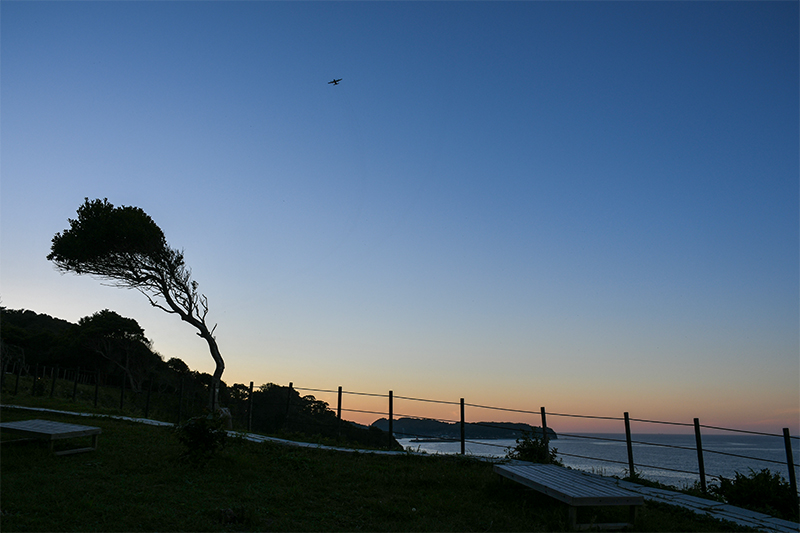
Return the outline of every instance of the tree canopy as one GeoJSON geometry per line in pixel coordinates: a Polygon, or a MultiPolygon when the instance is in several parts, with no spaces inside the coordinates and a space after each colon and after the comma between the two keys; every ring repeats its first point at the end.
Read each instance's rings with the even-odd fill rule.
{"type": "MultiPolygon", "coordinates": [[[[179,389],[181,380],[185,379],[187,390],[197,390],[208,387],[213,381],[213,377],[190,369],[181,359],[173,357],[166,361],[160,354],[152,350],[144,331],[135,319],[125,318],[113,311],[104,310],[82,318],[76,323],[27,310],[13,310],[0,307],[0,355],[7,371],[15,371],[15,364],[22,364],[25,373],[32,373],[36,365],[73,369],[79,368],[87,372],[98,372],[101,385],[114,382],[119,378],[125,379],[133,390],[141,390],[141,384],[152,378],[161,391],[175,392],[179,389]]],[[[220,380],[220,399],[229,399],[227,384],[220,380]]]]}
{"type": "Polygon", "coordinates": [[[17,361],[23,364],[34,364],[50,361],[56,364],[62,358],[68,355],[69,338],[76,325],[66,321],[43,314],[38,314],[29,310],[13,310],[0,307],[0,352],[4,360],[17,361]]]}
{"type": "Polygon", "coordinates": [[[198,284],[191,277],[191,270],[185,265],[183,252],[169,247],[162,230],[141,208],[128,206],[116,207],[105,199],[86,200],[78,209],[76,219],[68,219],[69,228],[56,234],[52,240],[51,252],[47,257],[63,272],[92,275],[111,282],[114,286],[136,289],[147,297],[152,306],[176,315],[198,329],[198,335],[206,341],[216,366],[213,377],[215,385],[211,400],[213,406],[216,402],[216,390],[224,369],[224,362],[211,329],[206,324],[208,305],[207,298],[197,292],[198,284]]]}
{"type": "Polygon", "coordinates": [[[82,346],[91,350],[123,371],[129,380],[132,390],[139,391],[142,382],[150,371],[154,369],[160,358],[151,351],[151,343],[145,336],[144,331],[135,319],[123,317],[113,311],[106,309],[82,318],[78,322],[80,342],[82,346]]]}
{"type": "Polygon", "coordinates": [[[157,288],[159,274],[169,261],[170,251],[163,232],[141,208],[123,206],[116,208],[106,200],[87,200],[78,209],[78,219],[68,219],[71,228],[55,235],[48,259],[55,262],[62,271],[73,271],[77,274],[94,274],[114,281],[124,286],[136,288],[150,286],[157,288]]]}
{"type": "Polygon", "coordinates": [[[85,332],[108,338],[141,343],[150,347],[150,341],[146,338],[143,330],[136,320],[129,318],[122,317],[116,312],[105,309],[94,314],[80,319],[78,323],[79,327],[85,332]]]}

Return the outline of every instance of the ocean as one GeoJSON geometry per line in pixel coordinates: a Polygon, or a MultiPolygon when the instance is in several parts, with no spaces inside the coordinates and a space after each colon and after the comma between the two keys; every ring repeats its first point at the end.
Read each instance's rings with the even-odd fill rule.
{"type": "MultiPolygon", "coordinates": [[[[703,457],[707,481],[710,485],[716,479],[712,476],[721,476],[732,479],[736,472],[748,475],[751,469],[758,471],[766,468],[788,479],[788,469],[783,438],[748,434],[720,435],[702,435],[703,457]],[[720,455],[711,451],[743,456],[720,455]]],[[[634,463],[637,474],[645,478],[678,487],[691,486],[700,479],[694,434],[634,434],[632,438],[634,463]]],[[[610,476],[626,477],[628,468],[627,448],[624,434],[583,434],[572,436],[561,436],[550,443],[565,466],[610,476]]],[[[515,440],[495,440],[468,441],[465,446],[467,454],[490,457],[504,457],[508,448],[515,445],[515,440]]],[[[460,442],[412,442],[412,438],[397,439],[406,449],[430,453],[451,454],[460,453],[460,442]]],[[[796,476],[800,478],[800,454],[800,443],[792,438],[793,458],[796,476]]]]}

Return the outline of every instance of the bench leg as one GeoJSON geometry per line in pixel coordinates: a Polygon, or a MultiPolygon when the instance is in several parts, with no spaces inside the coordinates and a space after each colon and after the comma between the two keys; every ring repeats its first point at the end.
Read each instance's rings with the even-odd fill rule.
{"type": "Polygon", "coordinates": [[[568,512],[569,520],[569,525],[571,530],[577,530],[577,508],[573,506],[569,506],[569,514],[568,512]]]}
{"type": "Polygon", "coordinates": [[[615,530],[624,529],[630,527],[634,527],[638,510],[638,506],[630,505],[629,508],[629,522],[625,523],[587,523],[577,524],[577,506],[569,506],[569,526],[572,531],[589,530],[615,530]]]}
{"type": "Polygon", "coordinates": [[[98,442],[99,434],[92,435],[91,445],[90,447],[76,448],[59,451],[54,451],[53,446],[54,442],[52,439],[50,442],[50,450],[53,454],[58,456],[63,455],[68,455],[76,453],[88,452],[97,450],[98,446],[98,442]]]}

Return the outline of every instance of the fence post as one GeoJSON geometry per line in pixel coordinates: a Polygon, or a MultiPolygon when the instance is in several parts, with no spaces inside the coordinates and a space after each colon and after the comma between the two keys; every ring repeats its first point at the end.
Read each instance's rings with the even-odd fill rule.
{"type": "Polygon", "coordinates": [[[54,398],[54,393],[56,381],[58,376],[58,366],[56,366],[55,369],[55,373],[51,373],[52,380],[51,385],[50,398],[54,398]]]}
{"type": "Polygon", "coordinates": [[[125,376],[123,375],[121,379],[121,384],[120,391],[121,389],[120,398],[120,410],[124,409],[123,408],[124,402],[124,396],[125,392],[126,384],[125,376]]]}
{"type": "Polygon", "coordinates": [[[546,414],[545,407],[541,407],[540,409],[542,424],[543,437],[543,441],[545,445],[546,452],[549,456],[549,438],[547,429],[546,414]]]}
{"type": "Polygon", "coordinates": [[[19,394],[18,393],[20,377],[22,370],[22,366],[24,366],[20,363],[19,363],[17,368],[15,385],[14,394],[15,395],[19,394]]]}
{"type": "Polygon", "coordinates": [[[341,437],[342,419],[341,413],[342,407],[342,387],[338,386],[337,410],[337,438],[341,437]]]}
{"type": "Polygon", "coordinates": [[[789,428],[783,428],[783,434],[789,474],[789,480],[793,496],[797,494],[797,482],[795,473],[789,428]]]}
{"type": "Polygon", "coordinates": [[[461,455],[465,455],[465,403],[464,398],[460,398],[460,437],[461,451],[461,455]]]}
{"type": "Polygon", "coordinates": [[[40,364],[36,363],[35,370],[32,383],[31,390],[31,396],[35,396],[36,383],[38,379],[39,365],[40,364]]]}
{"type": "Polygon", "coordinates": [[[75,373],[75,378],[73,388],[72,402],[76,401],[77,391],[80,373],[80,368],[78,368],[75,373]]]}
{"type": "Polygon", "coordinates": [[[293,382],[290,382],[289,385],[287,393],[287,397],[285,415],[285,419],[284,426],[288,428],[288,420],[290,409],[291,394],[293,390],[293,382]]]}
{"type": "Polygon", "coordinates": [[[389,444],[389,450],[391,447],[393,436],[393,391],[389,390],[389,405],[388,422],[389,444]]]}
{"type": "Polygon", "coordinates": [[[145,418],[149,418],[149,412],[151,396],[153,380],[153,376],[151,373],[150,377],[148,389],[146,398],[145,413],[145,418]]]}
{"type": "Polygon", "coordinates": [[[629,413],[625,411],[624,416],[624,421],[625,427],[627,448],[629,468],[629,477],[634,479],[635,475],[634,462],[633,458],[632,445],[630,425],[629,413]]]}
{"type": "Polygon", "coordinates": [[[178,424],[180,424],[182,420],[183,406],[184,386],[185,376],[181,375],[179,387],[179,391],[178,414],[178,424]]]}
{"type": "Polygon", "coordinates": [[[699,420],[698,418],[694,418],[694,423],[698,460],[701,489],[703,493],[707,493],[707,489],[704,465],[701,435],[699,420]]]}
{"type": "Polygon", "coordinates": [[[95,374],[95,382],[94,403],[94,407],[97,407],[98,403],[99,393],[99,385],[100,371],[96,369],[95,374]]]}
{"type": "Polygon", "coordinates": [[[248,413],[247,428],[248,434],[252,429],[252,423],[253,401],[253,387],[254,383],[251,381],[249,386],[248,403],[248,413]]]}
{"type": "MultiPolygon", "coordinates": [[[[192,415],[193,415],[197,393],[197,388],[198,384],[193,381],[190,381],[188,387],[188,391],[186,390],[184,391],[189,393],[190,404],[188,408],[190,419],[192,415]]],[[[204,387],[204,384],[199,384],[200,388],[204,387]]]]}

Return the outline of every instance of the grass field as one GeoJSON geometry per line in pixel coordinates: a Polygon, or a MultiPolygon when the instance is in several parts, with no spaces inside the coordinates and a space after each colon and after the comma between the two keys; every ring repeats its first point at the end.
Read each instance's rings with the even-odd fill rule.
{"type": "MultiPolygon", "coordinates": [[[[567,506],[493,474],[490,464],[473,459],[449,456],[385,455],[339,452],[230,440],[224,451],[200,467],[180,459],[182,448],[172,429],[110,419],[34,413],[15,409],[2,409],[2,421],[40,418],[102,427],[98,451],[64,456],[52,456],[43,443],[5,443],[0,446],[0,526],[3,531],[516,531],[562,531],[567,529],[567,506]]],[[[667,506],[647,504],[638,517],[636,531],[733,531],[736,527],[667,506]]],[[[579,521],[625,521],[627,509],[582,508],[579,521]]]]}

